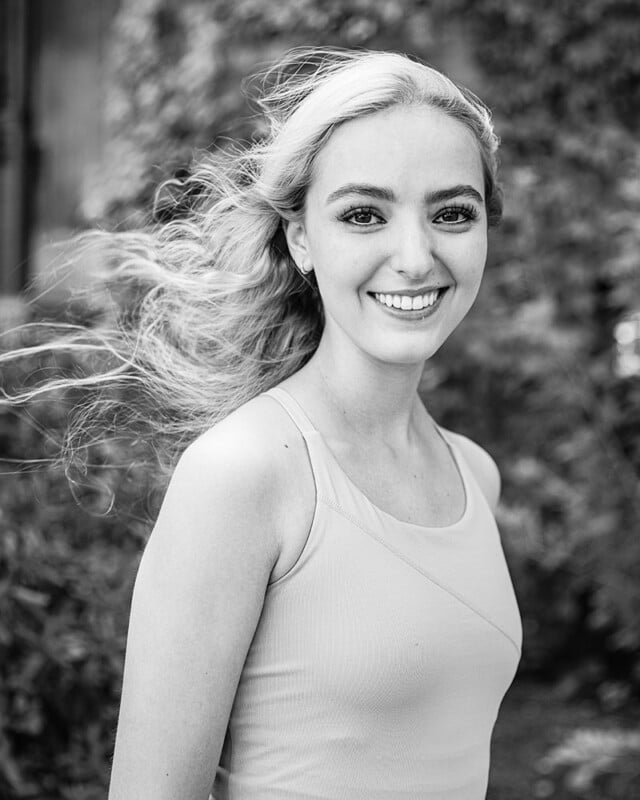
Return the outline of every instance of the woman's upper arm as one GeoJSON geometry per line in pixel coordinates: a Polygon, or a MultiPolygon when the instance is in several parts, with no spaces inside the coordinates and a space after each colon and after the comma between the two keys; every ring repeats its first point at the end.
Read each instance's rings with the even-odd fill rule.
{"type": "Polygon", "coordinates": [[[109,800],[194,800],[208,797],[242,667],[262,609],[267,584],[279,551],[273,523],[274,472],[247,439],[224,428],[189,447],[176,469],[156,524],[141,561],[133,595],[121,705],[109,800]]]}

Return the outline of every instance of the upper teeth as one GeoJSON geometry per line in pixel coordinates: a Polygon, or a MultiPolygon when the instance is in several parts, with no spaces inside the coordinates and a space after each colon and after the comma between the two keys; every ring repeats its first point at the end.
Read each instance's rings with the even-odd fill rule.
{"type": "Polygon", "coordinates": [[[377,300],[388,306],[403,310],[419,310],[433,305],[438,297],[439,291],[437,289],[422,295],[412,296],[407,295],[374,293],[374,295],[377,300]]]}

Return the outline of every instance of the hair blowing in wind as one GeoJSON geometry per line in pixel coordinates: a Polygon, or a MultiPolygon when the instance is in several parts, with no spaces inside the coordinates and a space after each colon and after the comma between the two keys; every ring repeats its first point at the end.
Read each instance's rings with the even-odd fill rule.
{"type": "Polygon", "coordinates": [[[425,105],[442,110],[470,128],[478,143],[484,171],[487,209],[490,223],[499,221],[502,201],[495,177],[497,141],[487,109],[476,97],[436,71],[397,53],[294,49],[260,77],[257,102],[269,125],[265,137],[253,143],[199,156],[180,189],[191,198],[188,214],[134,233],[92,232],[79,237],[78,247],[98,247],[109,266],[104,276],[109,299],[98,323],[90,326],[40,326],[39,343],[3,354],[0,363],[45,354],[73,356],[74,374],[50,378],[7,398],[23,403],[60,390],[81,390],[69,423],[63,454],[68,465],[81,464],[90,445],[128,436],[145,442],[165,482],[184,448],[195,438],[251,398],[277,384],[300,368],[316,350],[323,327],[323,313],[313,275],[301,275],[288,251],[283,226],[302,214],[316,155],[338,124],[396,105],[425,105]]]}

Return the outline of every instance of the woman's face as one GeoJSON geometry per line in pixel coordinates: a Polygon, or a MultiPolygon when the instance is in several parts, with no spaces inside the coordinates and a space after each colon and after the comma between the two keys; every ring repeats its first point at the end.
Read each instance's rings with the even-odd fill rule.
{"type": "Polygon", "coordinates": [[[288,224],[287,235],[290,250],[299,267],[314,269],[326,317],[323,338],[338,358],[344,347],[355,348],[362,354],[381,363],[417,364],[432,356],[466,315],[478,294],[486,258],[487,231],[482,164],[476,140],[466,126],[440,111],[426,107],[397,107],[344,123],[333,134],[317,156],[302,220],[288,224]]]}

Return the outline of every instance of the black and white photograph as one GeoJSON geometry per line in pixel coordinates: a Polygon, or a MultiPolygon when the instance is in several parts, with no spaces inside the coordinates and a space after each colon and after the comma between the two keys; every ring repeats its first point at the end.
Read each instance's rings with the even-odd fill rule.
{"type": "Polygon", "coordinates": [[[640,3],[626,0],[0,0],[0,800],[640,800],[640,3]]]}

